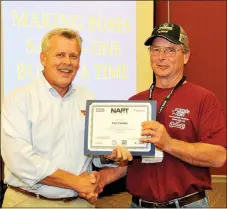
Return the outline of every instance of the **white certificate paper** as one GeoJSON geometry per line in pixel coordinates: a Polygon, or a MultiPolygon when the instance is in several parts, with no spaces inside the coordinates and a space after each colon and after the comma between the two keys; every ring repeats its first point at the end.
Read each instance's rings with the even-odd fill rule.
{"type": "Polygon", "coordinates": [[[112,101],[92,100],[88,100],[87,103],[86,113],[85,130],[85,139],[84,148],[85,154],[91,154],[95,155],[106,154],[110,154],[116,145],[120,145],[125,147],[134,155],[154,155],[155,150],[153,145],[150,143],[142,143],[138,140],[141,138],[141,123],[145,121],[152,120],[156,120],[156,101],[131,101],[133,100],[125,101],[112,101]]]}

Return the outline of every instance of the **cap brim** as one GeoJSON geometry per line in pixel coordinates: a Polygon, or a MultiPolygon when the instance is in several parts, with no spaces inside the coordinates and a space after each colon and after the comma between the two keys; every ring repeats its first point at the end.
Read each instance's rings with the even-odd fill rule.
{"type": "Polygon", "coordinates": [[[177,44],[181,44],[182,43],[178,40],[175,40],[171,38],[168,36],[158,35],[154,35],[156,36],[152,36],[147,39],[144,43],[145,46],[150,46],[155,38],[157,37],[161,37],[173,43],[177,44]]]}

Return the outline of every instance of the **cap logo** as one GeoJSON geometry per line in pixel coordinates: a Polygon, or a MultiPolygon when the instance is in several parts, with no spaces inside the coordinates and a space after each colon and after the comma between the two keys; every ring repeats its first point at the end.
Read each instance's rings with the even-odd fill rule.
{"type": "Polygon", "coordinates": [[[160,25],[166,27],[171,26],[172,28],[173,24],[167,23],[163,23],[165,24],[160,25]]]}
{"type": "Polygon", "coordinates": [[[173,30],[173,27],[172,27],[168,25],[163,25],[162,27],[161,25],[157,31],[159,33],[167,33],[171,30],[173,30]]]}
{"type": "Polygon", "coordinates": [[[168,33],[170,31],[168,30],[159,30],[156,32],[161,33],[168,33]]]}
{"type": "Polygon", "coordinates": [[[160,26],[158,30],[164,29],[167,30],[172,30],[174,28],[170,26],[160,26]]]}

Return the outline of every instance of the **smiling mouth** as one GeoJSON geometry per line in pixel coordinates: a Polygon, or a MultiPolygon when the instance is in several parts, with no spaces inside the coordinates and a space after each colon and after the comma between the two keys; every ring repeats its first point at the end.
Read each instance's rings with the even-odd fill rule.
{"type": "Polygon", "coordinates": [[[57,70],[64,73],[72,73],[74,71],[72,69],[62,68],[57,70]]]}
{"type": "Polygon", "coordinates": [[[159,65],[157,66],[161,69],[167,69],[169,67],[165,65],[159,65]]]}

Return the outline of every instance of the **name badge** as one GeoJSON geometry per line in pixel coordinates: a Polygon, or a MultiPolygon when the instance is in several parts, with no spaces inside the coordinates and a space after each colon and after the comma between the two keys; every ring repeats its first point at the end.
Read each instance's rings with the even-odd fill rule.
{"type": "Polygon", "coordinates": [[[142,156],[142,161],[140,162],[145,163],[157,163],[162,162],[163,158],[163,151],[155,147],[155,155],[153,156],[142,156]]]}

